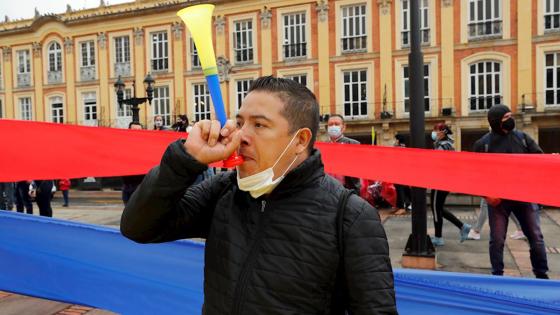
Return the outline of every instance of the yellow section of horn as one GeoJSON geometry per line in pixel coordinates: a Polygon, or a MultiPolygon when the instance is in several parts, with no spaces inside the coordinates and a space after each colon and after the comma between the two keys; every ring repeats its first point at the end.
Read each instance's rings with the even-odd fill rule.
{"type": "Polygon", "coordinates": [[[211,4],[202,4],[185,8],[177,12],[177,16],[181,18],[189,30],[194,41],[201,64],[205,76],[216,74],[218,74],[214,50],[212,42],[212,14],[215,6],[211,4]]]}

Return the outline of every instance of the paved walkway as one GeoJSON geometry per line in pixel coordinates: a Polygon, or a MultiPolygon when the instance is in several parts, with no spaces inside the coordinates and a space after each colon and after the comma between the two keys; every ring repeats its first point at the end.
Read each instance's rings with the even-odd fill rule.
{"type": "MultiPolygon", "coordinates": [[[[450,223],[445,220],[443,232],[445,246],[437,248],[437,258],[438,270],[473,273],[490,274],[490,265],[488,253],[488,240],[489,228],[487,224],[483,229],[481,240],[477,241],[470,240],[460,244],[458,229],[450,223]]],[[[120,201],[120,192],[70,192],[70,208],[62,208],[59,192],[53,201],[53,211],[56,218],[108,226],[118,228],[123,207],[120,201]]],[[[4,292],[0,292],[0,315],[52,315],[56,314],[65,315],[106,315],[114,313],[96,309],[30,297],[4,292]]],[[[389,210],[381,210],[380,212],[389,241],[391,260],[394,268],[400,268],[405,245],[411,230],[411,215],[393,216],[389,210]]],[[[560,237],[560,209],[546,209],[541,214],[541,227],[545,237],[550,271],[549,276],[553,279],[560,279],[560,237]]],[[[505,273],[510,276],[527,277],[533,277],[529,256],[529,248],[527,242],[523,240],[515,240],[508,238],[504,252],[505,273]]],[[[471,224],[476,221],[478,209],[473,207],[460,210],[451,211],[460,219],[471,224]]],[[[431,214],[428,219],[428,234],[434,234],[431,214]]],[[[512,222],[509,226],[508,235],[514,232],[515,226],[512,222]]]]}

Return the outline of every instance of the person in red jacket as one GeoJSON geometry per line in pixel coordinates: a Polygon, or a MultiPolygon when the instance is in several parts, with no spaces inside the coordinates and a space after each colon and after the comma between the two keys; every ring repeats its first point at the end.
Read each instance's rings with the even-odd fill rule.
{"type": "Polygon", "coordinates": [[[63,179],[59,180],[59,190],[62,191],[64,202],[63,207],[68,207],[68,203],[69,203],[68,197],[69,189],[71,185],[71,183],[69,179],[63,179]]]}

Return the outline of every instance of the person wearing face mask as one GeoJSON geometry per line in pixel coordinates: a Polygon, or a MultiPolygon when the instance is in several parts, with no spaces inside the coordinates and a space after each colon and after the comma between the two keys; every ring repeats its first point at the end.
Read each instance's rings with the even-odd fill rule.
{"type": "Polygon", "coordinates": [[[341,308],[352,314],[397,314],[392,271],[386,236],[376,209],[356,195],[350,195],[345,204],[342,198],[345,189],[339,182],[325,174],[320,152],[313,147],[319,127],[319,106],[312,92],[295,81],[268,76],[255,79],[236,116],[236,123],[229,120],[222,129],[218,121],[203,120],[196,123],[186,140],[173,142],[166,150],[159,165],[149,172],[124,209],[120,227],[123,235],[139,243],[156,243],[188,238],[205,238],[204,314],[338,314],[341,308]],[[218,174],[196,185],[191,184],[209,165],[225,159],[235,150],[245,161],[235,169],[218,174]],[[339,254],[338,227],[342,228],[343,246],[339,254]],[[333,298],[336,292],[344,292],[348,296],[340,299],[333,298]],[[341,213],[342,225],[337,224],[337,213],[341,213]]]}
{"type": "Polygon", "coordinates": [[[154,130],[156,130],[165,131],[169,129],[165,126],[164,125],[164,121],[162,116],[160,115],[156,115],[154,118],[154,130]]]}
{"type": "MultiPolygon", "coordinates": [[[[510,214],[513,213],[518,220],[530,246],[530,258],[534,274],[537,278],[548,279],[547,273],[548,269],[547,257],[543,234],[540,227],[538,209],[531,203],[509,200],[492,197],[487,197],[490,232],[489,252],[493,275],[503,275],[504,266],[503,259],[503,251],[510,214]]],[[[484,153],[533,154],[539,154],[544,152],[528,134],[515,129],[515,120],[509,108],[504,105],[493,105],[488,112],[488,121],[492,130],[474,143],[474,151],[484,153]]]]}
{"type": "MultiPolygon", "coordinates": [[[[349,138],[344,136],[344,132],[346,128],[343,116],[339,114],[333,114],[328,119],[326,127],[330,142],[334,143],[353,144],[360,144],[360,142],[354,139],[349,138]]],[[[353,190],[358,196],[361,188],[360,178],[346,176],[342,176],[330,174],[338,180],[347,188],[353,190]]]]}
{"type": "MultiPolygon", "coordinates": [[[[442,236],[443,220],[444,218],[455,225],[459,230],[460,242],[464,242],[467,238],[471,228],[469,224],[464,223],[449,211],[444,208],[446,199],[449,193],[448,191],[438,190],[432,189],[430,195],[430,200],[434,223],[435,231],[432,243],[436,246],[444,246],[444,241],[442,236]]],[[[443,123],[439,123],[434,126],[431,136],[434,141],[434,149],[439,150],[454,151],[452,135],[453,133],[449,126],[443,123]]]]}

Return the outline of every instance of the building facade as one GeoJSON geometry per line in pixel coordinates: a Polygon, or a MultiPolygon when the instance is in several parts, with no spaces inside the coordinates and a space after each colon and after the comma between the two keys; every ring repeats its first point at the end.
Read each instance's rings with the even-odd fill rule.
{"type": "MultiPolygon", "coordinates": [[[[34,19],[0,22],[0,117],[99,126],[126,127],[131,119],[130,109],[118,107],[113,85],[120,75],[127,84],[127,95],[133,95],[131,81],[137,82],[135,89],[138,96],[144,96],[143,78],[149,71],[156,80],[153,104],[143,106],[140,114],[143,123],[150,126],[154,115],[163,115],[166,124],[172,124],[176,115],[186,113],[192,121],[210,117],[211,100],[190,34],[176,15],[176,11],[196,1],[160,1],[138,0],[129,3],[95,8],[75,11],[68,7],[67,13],[43,15],[37,14],[34,19]]],[[[219,63],[222,92],[228,114],[234,115],[247,91],[252,80],[265,74],[295,79],[315,93],[320,103],[322,115],[337,113],[344,115],[348,123],[347,134],[369,144],[374,127],[378,144],[390,145],[396,133],[408,134],[409,98],[408,56],[410,43],[410,0],[404,0],[277,0],[261,1],[251,0],[217,1],[213,19],[215,52],[219,63]]],[[[436,122],[445,121],[453,127],[458,149],[468,150],[474,141],[488,130],[486,111],[495,103],[509,104],[515,114],[518,127],[537,139],[546,152],[560,152],[560,0],[419,0],[421,11],[421,37],[424,55],[425,107],[427,133],[436,122]]]]}

